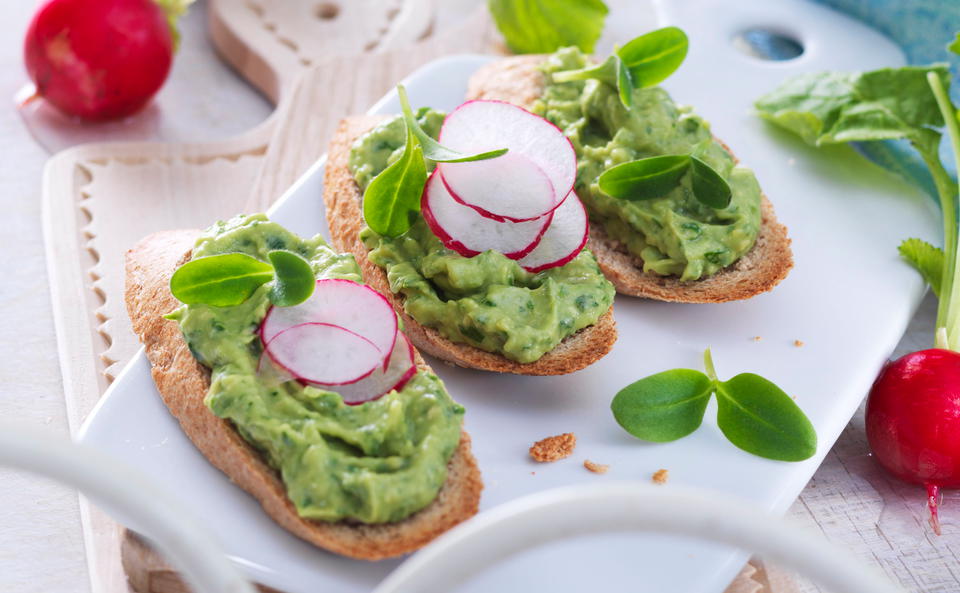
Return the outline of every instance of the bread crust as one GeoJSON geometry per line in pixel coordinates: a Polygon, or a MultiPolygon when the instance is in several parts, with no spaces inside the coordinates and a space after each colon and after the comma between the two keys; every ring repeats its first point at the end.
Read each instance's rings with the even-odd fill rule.
{"type": "Polygon", "coordinates": [[[381,116],[357,116],[343,120],[331,141],[325,170],[324,199],[332,243],[338,250],[353,253],[362,270],[365,281],[388,298],[402,319],[406,334],[420,350],[444,360],[463,367],[499,372],[529,375],[559,375],[577,371],[597,361],[611,350],[617,335],[611,307],[596,323],[566,338],[555,348],[536,361],[529,363],[520,363],[466,344],[455,343],[441,336],[437,330],[423,326],[404,311],[403,296],[391,292],[386,272],[367,258],[368,250],[360,239],[360,232],[365,226],[362,211],[362,195],[348,167],[349,152],[355,139],[387,118],[381,116]]]}
{"type": "MultiPolygon", "coordinates": [[[[786,227],[778,222],[772,205],[766,196],[761,195],[761,227],[755,244],[746,254],[728,267],[704,279],[684,283],[677,278],[644,273],[642,259],[628,252],[621,243],[608,237],[599,224],[592,225],[588,245],[595,255],[603,272],[614,285],[619,293],[665,301],[693,303],[713,303],[747,299],[770,290],[786,277],[793,265],[793,259],[786,227]]],[[[541,55],[524,55],[497,60],[479,69],[471,78],[468,85],[467,99],[485,99],[506,101],[529,109],[542,96],[545,85],[545,76],[537,67],[545,57],[541,55]]]]}
{"type": "MultiPolygon", "coordinates": [[[[210,462],[260,502],[265,512],[281,526],[306,541],[337,554],[365,560],[377,560],[409,553],[421,547],[445,531],[476,513],[483,484],[471,448],[469,435],[463,431],[458,447],[448,464],[448,476],[437,497],[429,506],[400,522],[384,524],[366,524],[345,521],[324,522],[305,519],[299,516],[276,472],[270,468],[258,452],[243,439],[229,422],[216,416],[203,402],[210,385],[209,370],[198,363],[189,350],[178,324],[161,317],[180,305],[169,291],[169,280],[176,267],[189,259],[198,231],[184,230],[157,233],[149,236],[127,252],[125,299],[134,330],[139,335],[152,366],[151,372],[162,399],[185,433],[210,462]]],[[[418,367],[430,370],[418,355],[418,367]]]]}

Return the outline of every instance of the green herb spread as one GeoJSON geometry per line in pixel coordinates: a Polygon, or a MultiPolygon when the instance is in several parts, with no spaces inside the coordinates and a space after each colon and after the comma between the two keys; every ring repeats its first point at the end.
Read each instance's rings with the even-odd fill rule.
{"type": "MultiPolygon", "coordinates": [[[[352,519],[371,524],[401,520],[431,503],[446,479],[447,463],[460,441],[463,408],[451,399],[438,377],[421,370],[400,390],[357,406],[346,405],[339,395],[276,376],[266,359],[261,363],[262,346],[257,330],[269,306],[267,285],[263,285],[244,303],[229,308],[196,304],[182,306],[169,317],[178,321],[190,348],[197,360],[211,369],[211,386],[205,402],[216,415],[232,422],[242,436],[280,473],[288,495],[302,517],[325,521],[352,519]]],[[[335,253],[319,236],[305,241],[260,214],[240,217],[215,224],[199,238],[193,252],[193,258],[237,252],[266,261],[269,250],[289,250],[306,258],[318,278],[344,278],[360,282],[360,271],[352,256],[335,253]]]]}
{"type": "Polygon", "coordinates": [[[644,271],[691,281],[709,276],[736,261],[753,246],[760,228],[760,189],[752,171],[735,165],[734,159],[722,145],[713,138],[707,123],[688,108],[677,106],[662,88],[634,89],[632,110],[627,110],[621,102],[614,87],[596,80],[550,83],[550,73],[588,67],[588,58],[576,48],[565,48],[549,56],[540,68],[547,74],[547,86],[533,110],[561,128],[574,145],[578,159],[578,173],[575,189],[588,210],[592,221],[601,224],[609,236],[623,243],[630,252],[644,260],[644,271]],[[648,200],[630,201],[609,196],[600,191],[596,181],[600,174],[614,165],[643,158],[673,154],[692,154],[707,163],[728,182],[733,192],[729,207],[717,210],[704,205],[692,195],[689,173],[684,175],[679,185],[664,196],[648,200]]]}
{"type": "MultiPolygon", "coordinates": [[[[564,338],[596,322],[611,306],[615,290],[600,271],[592,254],[586,249],[568,264],[535,274],[527,272],[515,261],[491,250],[468,259],[445,247],[420,217],[407,232],[395,239],[384,237],[365,227],[360,236],[368,249],[370,261],[385,269],[392,291],[405,295],[404,310],[424,326],[435,328],[447,339],[501,354],[520,363],[534,362],[557,346],[564,338]]],[[[357,139],[350,154],[349,167],[361,189],[401,154],[404,145],[405,131],[403,120],[398,116],[357,139]]],[[[425,131],[435,138],[444,117],[443,113],[421,108],[417,119],[425,131]]]]}

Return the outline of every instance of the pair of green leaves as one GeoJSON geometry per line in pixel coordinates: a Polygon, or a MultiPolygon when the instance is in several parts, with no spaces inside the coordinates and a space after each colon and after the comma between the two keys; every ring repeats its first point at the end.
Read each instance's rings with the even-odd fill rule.
{"type": "Polygon", "coordinates": [[[284,307],[297,305],[312,296],[316,281],[312,268],[304,258],[290,251],[276,250],[268,253],[269,264],[244,253],[229,253],[197,258],[177,268],[170,281],[170,288],[174,297],[186,304],[203,304],[220,307],[236,306],[246,301],[262,284],[271,283],[268,297],[273,304],[284,307]]]}
{"type": "Polygon", "coordinates": [[[614,397],[611,406],[616,421],[629,433],[643,440],[655,442],[669,442],[690,434],[701,425],[711,395],[716,394],[718,407],[717,424],[725,436],[736,446],[757,456],[784,461],[800,461],[815,455],[817,443],[816,433],[810,421],[792,399],[775,384],[756,374],[742,373],[727,381],[717,379],[709,349],[703,354],[707,374],[691,369],[676,369],[649,376],[626,387],[614,397]]]}
{"type": "Polygon", "coordinates": [[[366,224],[378,234],[393,238],[405,233],[412,225],[420,211],[420,200],[427,178],[425,158],[435,162],[461,163],[495,158],[508,152],[506,148],[469,155],[442,146],[421,128],[413,112],[404,87],[398,84],[397,89],[406,130],[404,149],[400,157],[374,178],[367,187],[363,196],[363,213],[366,224]]]}
{"type": "Polygon", "coordinates": [[[636,160],[614,166],[602,173],[598,179],[599,188],[605,193],[614,197],[630,200],[646,200],[663,196],[677,185],[685,173],[690,172],[692,192],[698,201],[713,208],[720,209],[727,207],[732,199],[732,190],[724,178],[705,162],[692,155],[665,155],[636,160]]]}
{"type": "Polygon", "coordinates": [[[592,53],[596,42],[601,34],[608,9],[602,0],[488,0],[488,5],[497,27],[503,35],[508,46],[513,53],[550,53],[560,48],[573,45],[588,53],[592,53]]]}
{"type": "MultiPolygon", "coordinates": [[[[957,212],[960,208],[957,196],[957,186],[940,161],[939,152],[941,133],[936,129],[945,125],[956,148],[955,152],[960,155],[960,129],[957,124],[957,116],[948,96],[950,73],[946,64],[883,69],[866,72],[826,72],[801,75],[787,81],[755,103],[761,117],[797,134],[812,145],[907,139],[921,156],[936,187],[943,215],[945,253],[918,239],[908,239],[900,247],[900,254],[920,272],[940,298],[936,326],[947,329],[950,346],[960,347],[960,288],[956,283],[960,268],[957,256],[957,212]]],[[[951,51],[960,51],[960,34],[948,47],[951,51]]]]}
{"type": "Polygon", "coordinates": [[[670,76],[683,62],[687,54],[689,43],[686,34],[678,27],[666,27],[642,35],[619,47],[602,64],[590,68],[554,73],[553,82],[567,82],[579,80],[596,79],[616,87],[622,104],[629,109],[632,105],[634,90],[655,86],[670,76]]]}

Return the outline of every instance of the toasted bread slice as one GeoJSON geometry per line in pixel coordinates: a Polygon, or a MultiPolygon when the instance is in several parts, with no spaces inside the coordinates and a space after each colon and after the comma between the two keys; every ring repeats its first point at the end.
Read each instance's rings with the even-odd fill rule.
{"type": "MultiPolygon", "coordinates": [[[[707,278],[685,283],[676,278],[644,273],[642,260],[629,252],[621,243],[608,237],[599,224],[592,224],[588,246],[593,252],[603,272],[620,293],[666,301],[697,303],[722,302],[747,299],[770,290],[786,277],[793,264],[793,259],[786,227],[777,221],[772,205],[764,194],[761,199],[761,226],[755,245],[742,257],[730,266],[707,278]]],[[[468,87],[467,99],[485,99],[506,101],[528,109],[542,96],[545,84],[544,74],[537,68],[545,57],[538,55],[526,55],[501,59],[484,66],[471,77],[468,87]]]]}
{"type": "MultiPolygon", "coordinates": [[[[188,260],[199,231],[170,231],[150,235],[127,253],[125,300],[134,330],[140,337],[152,366],[152,375],[163,400],[186,434],[211,463],[259,501],[266,513],[283,527],[304,540],[333,552],[359,559],[376,560],[408,553],[421,547],[439,535],[477,512],[482,483],[471,449],[469,434],[463,432],[459,445],[449,462],[447,479],[433,503],[403,521],[385,524],[364,524],[356,522],[324,522],[305,519],[298,515],[278,475],[252,446],[243,439],[229,422],[216,416],[203,402],[210,386],[208,369],[196,361],[185,342],[178,324],[164,319],[163,315],[175,309],[180,304],[169,291],[169,279],[177,266],[188,260]]],[[[418,355],[417,362],[420,368],[430,370],[418,355]]]]}
{"type": "Polygon", "coordinates": [[[577,371],[600,359],[610,351],[617,337],[616,328],[611,307],[596,323],[566,338],[555,348],[536,361],[529,363],[520,363],[466,344],[455,343],[445,338],[435,329],[422,326],[404,311],[402,295],[392,293],[385,271],[367,258],[368,250],[358,236],[365,225],[362,212],[362,195],[348,167],[349,152],[355,139],[385,119],[381,116],[358,116],[343,120],[331,141],[325,173],[324,198],[332,242],[338,250],[353,253],[362,270],[365,281],[388,298],[402,319],[405,333],[420,350],[459,366],[491,371],[530,375],[559,375],[577,371]]]}

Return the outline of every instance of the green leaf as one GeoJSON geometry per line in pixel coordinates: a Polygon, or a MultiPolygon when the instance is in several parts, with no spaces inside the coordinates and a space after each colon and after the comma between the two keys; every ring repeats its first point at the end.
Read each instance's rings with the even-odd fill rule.
{"type": "Polygon", "coordinates": [[[697,200],[706,205],[716,209],[726,208],[730,203],[732,196],[732,190],[724,178],[705,162],[691,155],[691,180],[693,193],[697,200]]]}
{"type": "Polygon", "coordinates": [[[420,200],[426,181],[426,166],[421,148],[415,139],[414,133],[408,126],[404,151],[398,159],[373,179],[367,187],[363,196],[363,211],[365,222],[372,230],[381,235],[393,238],[402,234],[410,228],[420,210],[420,200]]]}
{"type": "Polygon", "coordinates": [[[678,439],[691,433],[701,425],[706,407],[713,390],[713,383],[707,376],[698,371],[687,369],[676,369],[652,375],[635,382],[618,392],[610,405],[616,421],[629,433],[641,439],[654,442],[666,442],[678,439]]]}
{"type": "Polygon", "coordinates": [[[771,459],[785,461],[799,461],[809,458],[816,453],[817,439],[815,430],[809,420],[791,398],[772,382],[752,373],[743,373],[717,385],[718,416],[717,423],[724,435],[736,446],[752,454],[771,459]]]}
{"type": "Polygon", "coordinates": [[[943,250],[917,238],[910,238],[902,242],[898,249],[902,257],[919,272],[925,281],[929,284],[935,295],[939,298],[944,266],[944,254],[943,250]]]}
{"type": "Polygon", "coordinates": [[[303,302],[311,296],[316,285],[316,281],[312,267],[304,258],[293,252],[282,250],[268,252],[268,257],[274,269],[274,277],[268,297],[273,304],[282,307],[294,306],[303,302]]]}
{"type": "Polygon", "coordinates": [[[194,259],[180,266],[174,273],[170,281],[170,288],[174,297],[186,304],[204,304],[220,307],[234,306],[243,303],[261,286],[273,278],[273,266],[248,255],[240,253],[228,253],[194,259]]]}
{"type": "Polygon", "coordinates": [[[689,43],[686,34],[678,27],[665,27],[637,37],[615,51],[628,71],[633,84],[637,88],[648,88],[659,84],[677,70],[687,55],[689,43]]]}
{"type": "Polygon", "coordinates": [[[688,38],[682,30],[676,27],[667,27],[656,30],[633,39],[625,45],[616,49],[604,62],[595,67],[554,73],[552,77],[554,82],[568,82],[578,80],[595,79],[617,88],[622,104],[629,109],[632,105],[633,89],[655,86],[671,75],[681,64],[685,58],[688,50],[688,38]]]}
{"type": "Polygon", "coordinates": [[[551,53],[562,47],[574,45],[587,53],[592,53],[596,42],[601,34],[608,9],[602,0],[488,0],[488,5],[497,27],[503,35],[508,46],[515,53],[551,53]]]}
{"type": "Polygon", "coordinates": [[[397,85],[397,90],[405,124],[408,130],[411,130],[419,143],[425,157],[436,162],[446,162],[453,163],[479,161],[498,157],[508,152],[507,148],[499,149],[471,155],[462,153],[445,147],[440,144],[424,131],[417,121],[409,102],[406,91],[403,85],[397,85]]]}
{"type": "Polygon", "coordinates": [[[600,175],[598,179],[599,188],[605,193],[614,197],[631,200],[643,200],[661,197],[677,186],[682,176],[690,167],[691,158],[686,155],[667,155],[647,158],[620,164],[610,168],[600,175]]]}
{"type": "Polygon", "coordinates": [[[926,72],[934,72],[948,84],[949,73],[945,64],[926,67],[912,66],[894,69],[888,68],[861,73],[827,72],[801,75],[788,80],[778,88],[759,99],[755,104],[760,116],[797,134],[808,143],[815,144],[881,140],[906,138],[927,145],[932,131],[928,128],[943,126],[943,121],[937,107],[936,100],[926,81],[926,72]]]}
{"type": "Polygon", "coordinates": [[[960,32],[957,32],[954,40],[947,46],[947,50],[959,55],[960,55],[960,32]]]}

